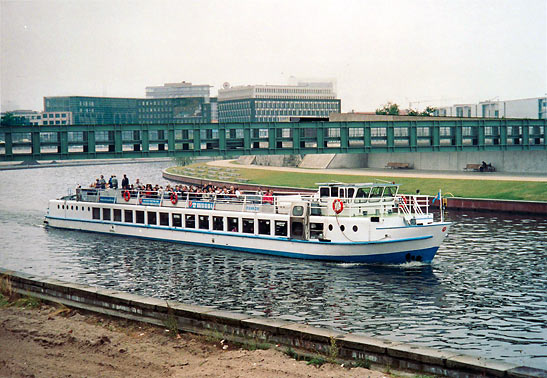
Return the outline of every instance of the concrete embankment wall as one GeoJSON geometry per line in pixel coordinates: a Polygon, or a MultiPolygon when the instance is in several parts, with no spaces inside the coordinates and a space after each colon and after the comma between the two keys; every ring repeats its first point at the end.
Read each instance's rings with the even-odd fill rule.
{"type": "Polygon", "coordinates": [[[298,166],[302,168],[316,168],[320,169],[333,168],[385,168],[389,162],[402,163],[409,163],[411,168],[425,170],[463,171],[467,164],[480,164],[484,161],[493,165],[498,172],[525,173],[547,173],[547,151],[456,151],[452,152],[428,152],[394,153],[344,154],[327,154],[305,155],[300,164],[286,164],[283,158],[275,155],[261,157],[252,164],[271,166],[298,166]]]}
{"type": "Polygon", "coordinates": [[[466,355],[453,351],[442,351],[405,343],[395,342],[318,328],[292,322],[219,310],[210,307],[190,305],[74,283],[69,283],[50,278],[15,272],[0,268],[0,275],[9,281],[13,289],[19,293],[76,308],[104,314],[163,326],[175,322],[180,330],[205,335],[219,335],[226,339],[238,342],[254,341],[293,347],[299,350],[328,355],[333,347],[337,348],[339,358],[350,360],[368,360],[374,364],[389,366],[395,369],[413,370],[437,376],[464,377],[527,377],[546,376],[547,371],[466,355]]]}
{"type": "Polygon", "coordinates": [[[547,202],[518,201],[504,200],[479,199],[457,198],[447,198],[446,205],[447,209],[475,210],[480,211],[492,211],[516,213],[537,214],[547,214],[547,202]]]}
{"type": "Polygon", "coordinates": [[[490,163],[495,167],[498,172],[531,173],[547,173],[547,151],[476,151],[471,152],[459,151],[453,152],[424,152],[402,153],[380,153],[368,154],[367,159],[367,168],[385,168],[388,162],[409,163],[413,169],[428,170],[436,170],[463,171],[467,164],[479,164],[483,161],[490,163]]]}

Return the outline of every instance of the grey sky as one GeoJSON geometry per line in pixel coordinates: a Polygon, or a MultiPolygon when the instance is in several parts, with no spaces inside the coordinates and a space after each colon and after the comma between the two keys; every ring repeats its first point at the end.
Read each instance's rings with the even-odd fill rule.
{"type": "Polygon", "coordinates": [[[493,1],[326,1],[270,0],[206,1],[1,1],[1,110],[24,109],[43,110],[43,96],[78,95],[128,97],[143,97],[146,86],[186,80],[198,84],[213,84],[212,95],[226,81],[234,85],[261,84],[286,84],[290,76],[310,78],[335,78],[343,111],[370,111],[391,100],[405,107],[412,101],[420,108],[430,105],[474,102],[494,98],[507,99],[543,96],[547,91],[547,0],[493,1]]]}

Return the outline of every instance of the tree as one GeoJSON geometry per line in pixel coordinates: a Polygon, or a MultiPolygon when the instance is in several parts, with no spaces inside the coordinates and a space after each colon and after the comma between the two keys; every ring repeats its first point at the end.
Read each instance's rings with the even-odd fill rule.
{"type": "Polygon", "coordinates": [[[376,114],[381,115],[399,115],[399,108],[398,104],[397,104],[389,102],[381,108],[377,109],[376,110],[376,114]]]}
{"type": "Polygon", "coordinates": [[[27,120],[23,117],[19,116],[14,116],[12,112],[7,112],[3,115],[2,116],[1,121],[1,125],[4,126],[15,126],[25,125],[27,124],[27,120]]]}

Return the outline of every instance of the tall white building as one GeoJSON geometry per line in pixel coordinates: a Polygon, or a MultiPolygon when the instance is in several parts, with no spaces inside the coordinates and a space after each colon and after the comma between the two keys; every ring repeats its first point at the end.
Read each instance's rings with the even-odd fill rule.
{"type": "Polygon", "coordinates": [[[188,82],[183,81],[179,83],[166,83],[162,86],[152,86],[146,87],[146,98],[175,98],[198,97],[209,99],[211,85],[194,85],[188,82]]]}

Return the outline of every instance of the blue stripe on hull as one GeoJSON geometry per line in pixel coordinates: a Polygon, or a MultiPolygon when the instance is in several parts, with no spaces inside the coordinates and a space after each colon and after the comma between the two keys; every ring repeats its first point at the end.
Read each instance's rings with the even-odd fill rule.
{"type": "MultiPolygon", "coordinates": [[[[182,244],[200,246],[260,254],[302,259],[349,263],[400,264],[415,260],[420,255],[419,261],[426,263],[430,263],[433,259],[439,247],[433,247],[424,249],[382,254],[360,255],[335,255],[331,256],[303,254],[297,253],[273,250],[260,249],[221,245],[215,244],[185,241],[149,237],[145,236],[121,234],[116,233],[117,236],[126,236],[144,239],[160,241],[174,242],[182,244]]],[[[113,235],[109,232],[78,229],[71,229],[73,230],[99,233],[113,235]]],[[[48,225],[48,227],[63,229],[67,228],[48,225]]]]}

